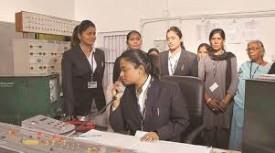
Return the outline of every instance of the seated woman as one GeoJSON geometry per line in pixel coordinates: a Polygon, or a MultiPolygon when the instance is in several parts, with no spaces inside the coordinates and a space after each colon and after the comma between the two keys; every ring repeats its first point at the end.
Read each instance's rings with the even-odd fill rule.
{"type": "Polygon", "coordinates": [[[126,87],[124,94],[120,87],[122,86],[120,82],[117,81],[114,85],[113,91],[114,99],[111,109],[110,120],[110,124],[115,132],[135,134],[138,130],[149,132],[141,139],[145,141],[165,140],[172,141],[179,141],[181,133],[185,130],[189,123],[189,117],[187,112],[185,99],[183,98],[179,85],[168,82],[161,81],[157,79],[158,74],[156,73],[155,68],[147,54],[140,50],[127,50],[120,57],[120,65],[121,71],[120,76],[121,80],[126,87]]]}
{"type": "Polygon", "coordinates": [[[265,50],[262,42],[258,40],[253,40],[255,41],[250,41],[247,46],[247,53],[250,59],[250,61],[248,61],[242,64],[239,71],[239,79],[238,88],[236,94],[234,98],[235,104],[234,102],[233,112],[232,123],[231,127],[230,140],[229,148],[235,150],[241,150],[242,139],[243,131],[244,111],[245,93],[245,80],[248,79],[252,79],[257,75],[262,74],[266,74],[270,68],[270,64],[265,61],[263,57],[264,57],[265,50]]]}

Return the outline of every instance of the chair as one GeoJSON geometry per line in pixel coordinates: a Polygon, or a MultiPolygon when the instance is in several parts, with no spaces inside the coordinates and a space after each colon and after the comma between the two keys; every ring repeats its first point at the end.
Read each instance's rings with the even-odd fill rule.
{"type": "Polygon", "coordinates": [[[189,127],[182,133],[182,142],[187,143],[193,143],[191,144],[197,143],[199,143],[195,141],[199,139],[200,134],[204,128],[203,123],[203,104],[204,86],[203,81],[196,77],[186,76],[166,76],[161,79],[176,82],[179,86],[187,103],[187,109],[189,113],[190,123],[189,127]]]}

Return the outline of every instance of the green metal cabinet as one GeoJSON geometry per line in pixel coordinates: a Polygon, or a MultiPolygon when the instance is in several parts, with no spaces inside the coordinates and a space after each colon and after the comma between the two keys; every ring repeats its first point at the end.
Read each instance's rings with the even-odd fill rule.
{"type": "Polygon", "coordinates": [[[33,116],[39,114],[47,115],[53,117],[57,116],[57,112],[61,110],[60,108],[61,104],[59,94],[60,88],[59,81],[57,73],[56,75],[40,76],[0,76],[0,122],[4,122],[16,124],[21,124],[21,121],[25,119],[33,116]]]}

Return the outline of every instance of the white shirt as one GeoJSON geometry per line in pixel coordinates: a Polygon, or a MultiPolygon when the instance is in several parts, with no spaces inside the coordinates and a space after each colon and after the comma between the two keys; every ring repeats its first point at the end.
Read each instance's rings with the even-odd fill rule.
{"type": "Polygon", "coordinates": [[[168,57],[168,67],[170,77],[172,75],[174,75],[177,65],[179,59],[181,54],[181,50],[179,51],[173,55],[172,54],[169,50],[168,57]]]}
{"type": "Polygon", "coordinates": [[[146,81],[142,87],[142,93],[141,91],[140,96],[139,94],[138,96],[136,92],[137,97],[138,101],[138,103],[140,110],[140,111],[142,115],[145,107],[145,101],[147,98],[147,93],[151,80],[151,75],[149,75],[146,81]]]}
{"type": "Polygon", "coordinates": [[[92,55],[95,53],[95,48],[93,48],[89,56],[90,57],[87,57],[88,60],[91,66],[93,73],[94,73],[97,66],[95,59],[96,58],[92,55]]]}

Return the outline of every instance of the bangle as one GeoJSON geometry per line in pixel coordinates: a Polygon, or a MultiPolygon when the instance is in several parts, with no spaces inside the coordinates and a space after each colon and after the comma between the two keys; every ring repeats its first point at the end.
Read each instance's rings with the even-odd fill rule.
{"type": "Polygon", "coordinates": [[[112,111],[114,111],[118,108],[117,107],[112,106],[112,111]]]}
{"type": "Polygon", "coordinates": [[[209,103],[212,99],[213,98],[208,98],[206,102],[207,103],[209,103]]]}

